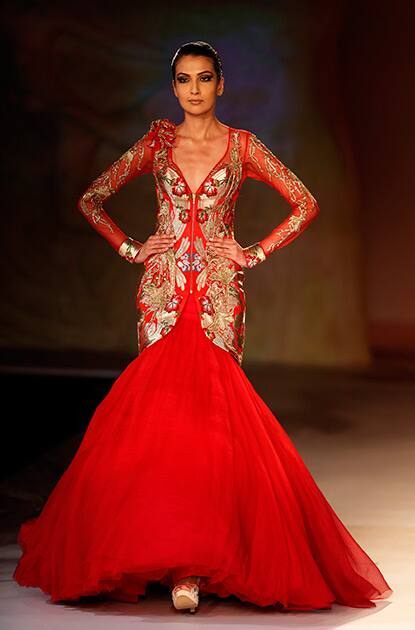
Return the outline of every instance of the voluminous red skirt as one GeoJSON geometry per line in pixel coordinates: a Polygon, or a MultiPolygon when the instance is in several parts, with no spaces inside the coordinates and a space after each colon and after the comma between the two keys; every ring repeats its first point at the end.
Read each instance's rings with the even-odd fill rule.
{"type": "Polygon", "coordinates": [[[51,493],[40,515],[21,524],[18,539],[23,552],[13,576],[20,585],[39,587],[55,602],[106,592],[132,598],[145,593],[147,582],[158,581],[171,587],[177,579],[189,575],[203,575],[199,591],[225,597],[231,595],[261,606],[272,605],[288,610],[330,608],[333,602],[356,607],[374,607],[372,600],[388,597],[392,592],[378,568],[343,525],[323,495],[282,426],[253,387],[242,368],[230,354],[210,341],[202,330],[194,298],[191,294],[181,317],[167,336],[142,351],[123,371],[94,412],[78,451],[51,493]]]}

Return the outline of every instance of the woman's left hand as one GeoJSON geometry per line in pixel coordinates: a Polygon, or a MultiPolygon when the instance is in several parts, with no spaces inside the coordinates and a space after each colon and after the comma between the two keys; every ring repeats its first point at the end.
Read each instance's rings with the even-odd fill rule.
{"type": "Polygon", "coordinates": [[[230,258],[243,267],[247,267],[247,264],[243,249],[235,239],[228,237],[214,237],[207,239],[207,247],[211,249],[216,254],[230,258]]]}

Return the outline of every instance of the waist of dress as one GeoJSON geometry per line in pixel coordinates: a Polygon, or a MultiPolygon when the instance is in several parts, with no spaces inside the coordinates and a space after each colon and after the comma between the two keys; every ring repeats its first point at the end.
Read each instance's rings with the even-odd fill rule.
{"type": "Polygon", "coordinates": [[[186,303],[182,312],[181,317],[185,317],[187,319],[191,319],[195,320],[199,319],[199,315],[197,306],[196,302],[196,298],[194,293],[189,293],[186,299],[186,303]]]}

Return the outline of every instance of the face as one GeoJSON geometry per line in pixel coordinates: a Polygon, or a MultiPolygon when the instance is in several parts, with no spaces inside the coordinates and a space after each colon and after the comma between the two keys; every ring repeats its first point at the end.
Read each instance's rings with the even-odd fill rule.
{"type": "Polygon", "coordinates": [[[215,108],[216,102],[216,98],[222,94],[224,89],[224,81],[223,76],[219,82],[215,72],[213,61],[210,57],[202,56],[185,55],[179,59],[176,64],[175,73],[176,80],[172,82],[174,93],[184,111],[194,115],[205,113],[215,108]]]}

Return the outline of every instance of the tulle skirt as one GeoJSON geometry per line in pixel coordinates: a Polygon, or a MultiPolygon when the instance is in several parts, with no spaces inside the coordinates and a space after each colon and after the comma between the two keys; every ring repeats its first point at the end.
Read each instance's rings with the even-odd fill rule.
{"type": "Polygon", "coordinates": [[[333,602],[354,607],[374,607],[372,600],[385,598],[392,593],[381,572],[341,522],[317,486],[286,432],[256,391],[234,358],[207,338],[202,330],[193,294],[189,298],[175,327],[161,340],[149,346],[127,365],[95,410],[76,454],[52,491],[39,516],[22,523],[17,538],[23,553],[12,576],[20,585],[38,587],[56,602],[102,593],[136,602],[150,581],[172,586],[180,577],[201,575],[200,593],[214,593],[221,597],[232,595],[260,606],[274,605],[281,610],[303,610],[330,608],[333,602]]]}

